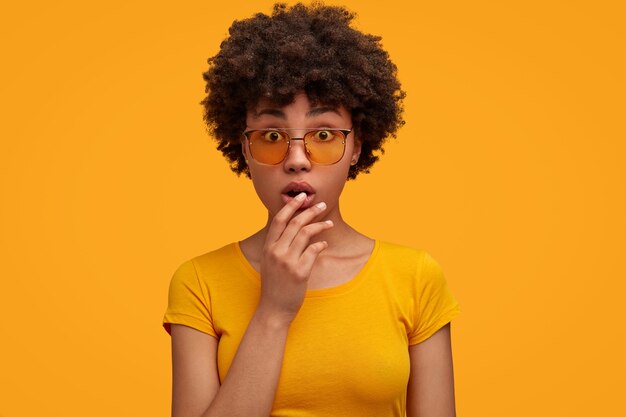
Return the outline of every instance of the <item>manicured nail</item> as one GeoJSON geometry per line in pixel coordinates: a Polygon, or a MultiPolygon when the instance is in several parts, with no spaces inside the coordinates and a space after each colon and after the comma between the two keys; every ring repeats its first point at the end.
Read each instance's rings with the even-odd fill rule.
{"type": "Polygon", "coordinates": [[[324,209],[326,208],[326,204],[323,202],[321,202],[317,204],[316,207],[321,208],[319,209],[324,209]]]}
{"type": "Polygon", "coordinates": [[[295,199],[295,200],[300,201],[304,199],[305,197],[306,199],[307,194],[304,192],[302,192],[296,196],[295,199]]]}

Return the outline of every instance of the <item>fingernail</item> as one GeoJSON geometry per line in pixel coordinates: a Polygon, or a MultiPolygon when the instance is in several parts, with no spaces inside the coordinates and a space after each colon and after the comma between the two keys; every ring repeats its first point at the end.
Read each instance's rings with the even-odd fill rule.
{"type": "Polygon", "coordinates": [[[324,222],[330,225],[334,225],[333,224],[332,220],[327,220],[324,222]]]}
{"type": "Polygon", "coordinates": [[[322,209],[326,208],[326,204],[323,202],[318,203],[316,206],[317,207],[321,209],[322,209]]]}
{"type": "Polygon", "coordinates": [[[305,198],[307,194],[304,192],[302,192],[296,196],[295,199],[299,201],[304,199],[305,198]]]}

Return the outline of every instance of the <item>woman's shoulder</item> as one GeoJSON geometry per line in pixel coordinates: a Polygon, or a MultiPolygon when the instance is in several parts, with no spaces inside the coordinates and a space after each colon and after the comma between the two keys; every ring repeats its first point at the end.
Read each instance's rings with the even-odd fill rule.
{"type": "Polygon", "coordinates": [[[441,268],[439,264],[429,251],[423,248],[405,244],[395,243],[387,241],[379,241],[380,251],[379,256],[388,267],[398,268],[409,271],[418,272],[418,273],[425,270],[441,268]]]}
{"type": "Polygon", "coordinates": [[[183,262],[181,266],[191,267],[192,266],[198,270],[205,270],[229,264],[237,258],[237,241],[229,243],[194,256],[190,257],[183,262]]]}
{"type": "Polygon", "coordinates": [[[404,244],[393,243],[386,241],[379,242],[381,251],[379,263],[386,273],[393,275],[396,282],[405,281],[400,277],[405,277],[407,283],[414,284],[426,285],[434,280],[440,280],[443,275],[443,271],[441,266],[437,260],[426,250],[422,248],[404,244]]]}
{"type": "Polygon", "coordinates": [[[396,257],[400,257],[404,259],[412,259],[417,260],[422,259],[429,255],[425,249],[405,244],[396,243],[388,241],[383,240],[379,240],[379,244],[381,251],[387,256],[396,257]]]}

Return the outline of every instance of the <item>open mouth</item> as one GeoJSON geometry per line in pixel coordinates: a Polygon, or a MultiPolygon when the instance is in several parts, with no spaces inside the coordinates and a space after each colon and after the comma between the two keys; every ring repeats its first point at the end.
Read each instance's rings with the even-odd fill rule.
{"type": "Polygon", "coordinates": [[[304,181],[291,181],[282,191],[282,193],[291,196],[289,197],[294,197],[300,193],[304,192],[308,195],[315,194],[315,190],[311,185],[304,181]]]}
{"type": "Polygon", "coordinates": [[[315,189],[311,185],[304,181],[292,181],[282,190],[282,194],[284,203],[287,203],[302,192],[306,193],[306,199],[301,203],[300,210],[308,207],[312,204],[315,199],[315,189]]]}
{"type": "Polygon", "coordinates": [[[296,196],[302,192],[304,192],[308,195],[307,196],[311,194],[312,193],[305,191],[307,190],[291,190],[284,194],[286,194],[291,197],[295,197],[296,196]]]}

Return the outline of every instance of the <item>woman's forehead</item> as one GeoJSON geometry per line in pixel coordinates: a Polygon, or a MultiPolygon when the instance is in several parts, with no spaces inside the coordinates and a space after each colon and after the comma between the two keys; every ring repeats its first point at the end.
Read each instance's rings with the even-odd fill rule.
{"type": "Polygon", "coordinates": [[[249,108],[249,115],[254,118],[258,118],[266,114],[280,118],[286,118],[286,111],[290,110],[296,110],[304,112],[306,117],[313,117],[325,114],[333,114],[342,117],[349,113],[345,107],[341,104],[318,100],[312,100],[304,94],[298,94],[289,102],[279,102],[269,97],[263,97],[259,99],[255,105],[249,108]]]}

